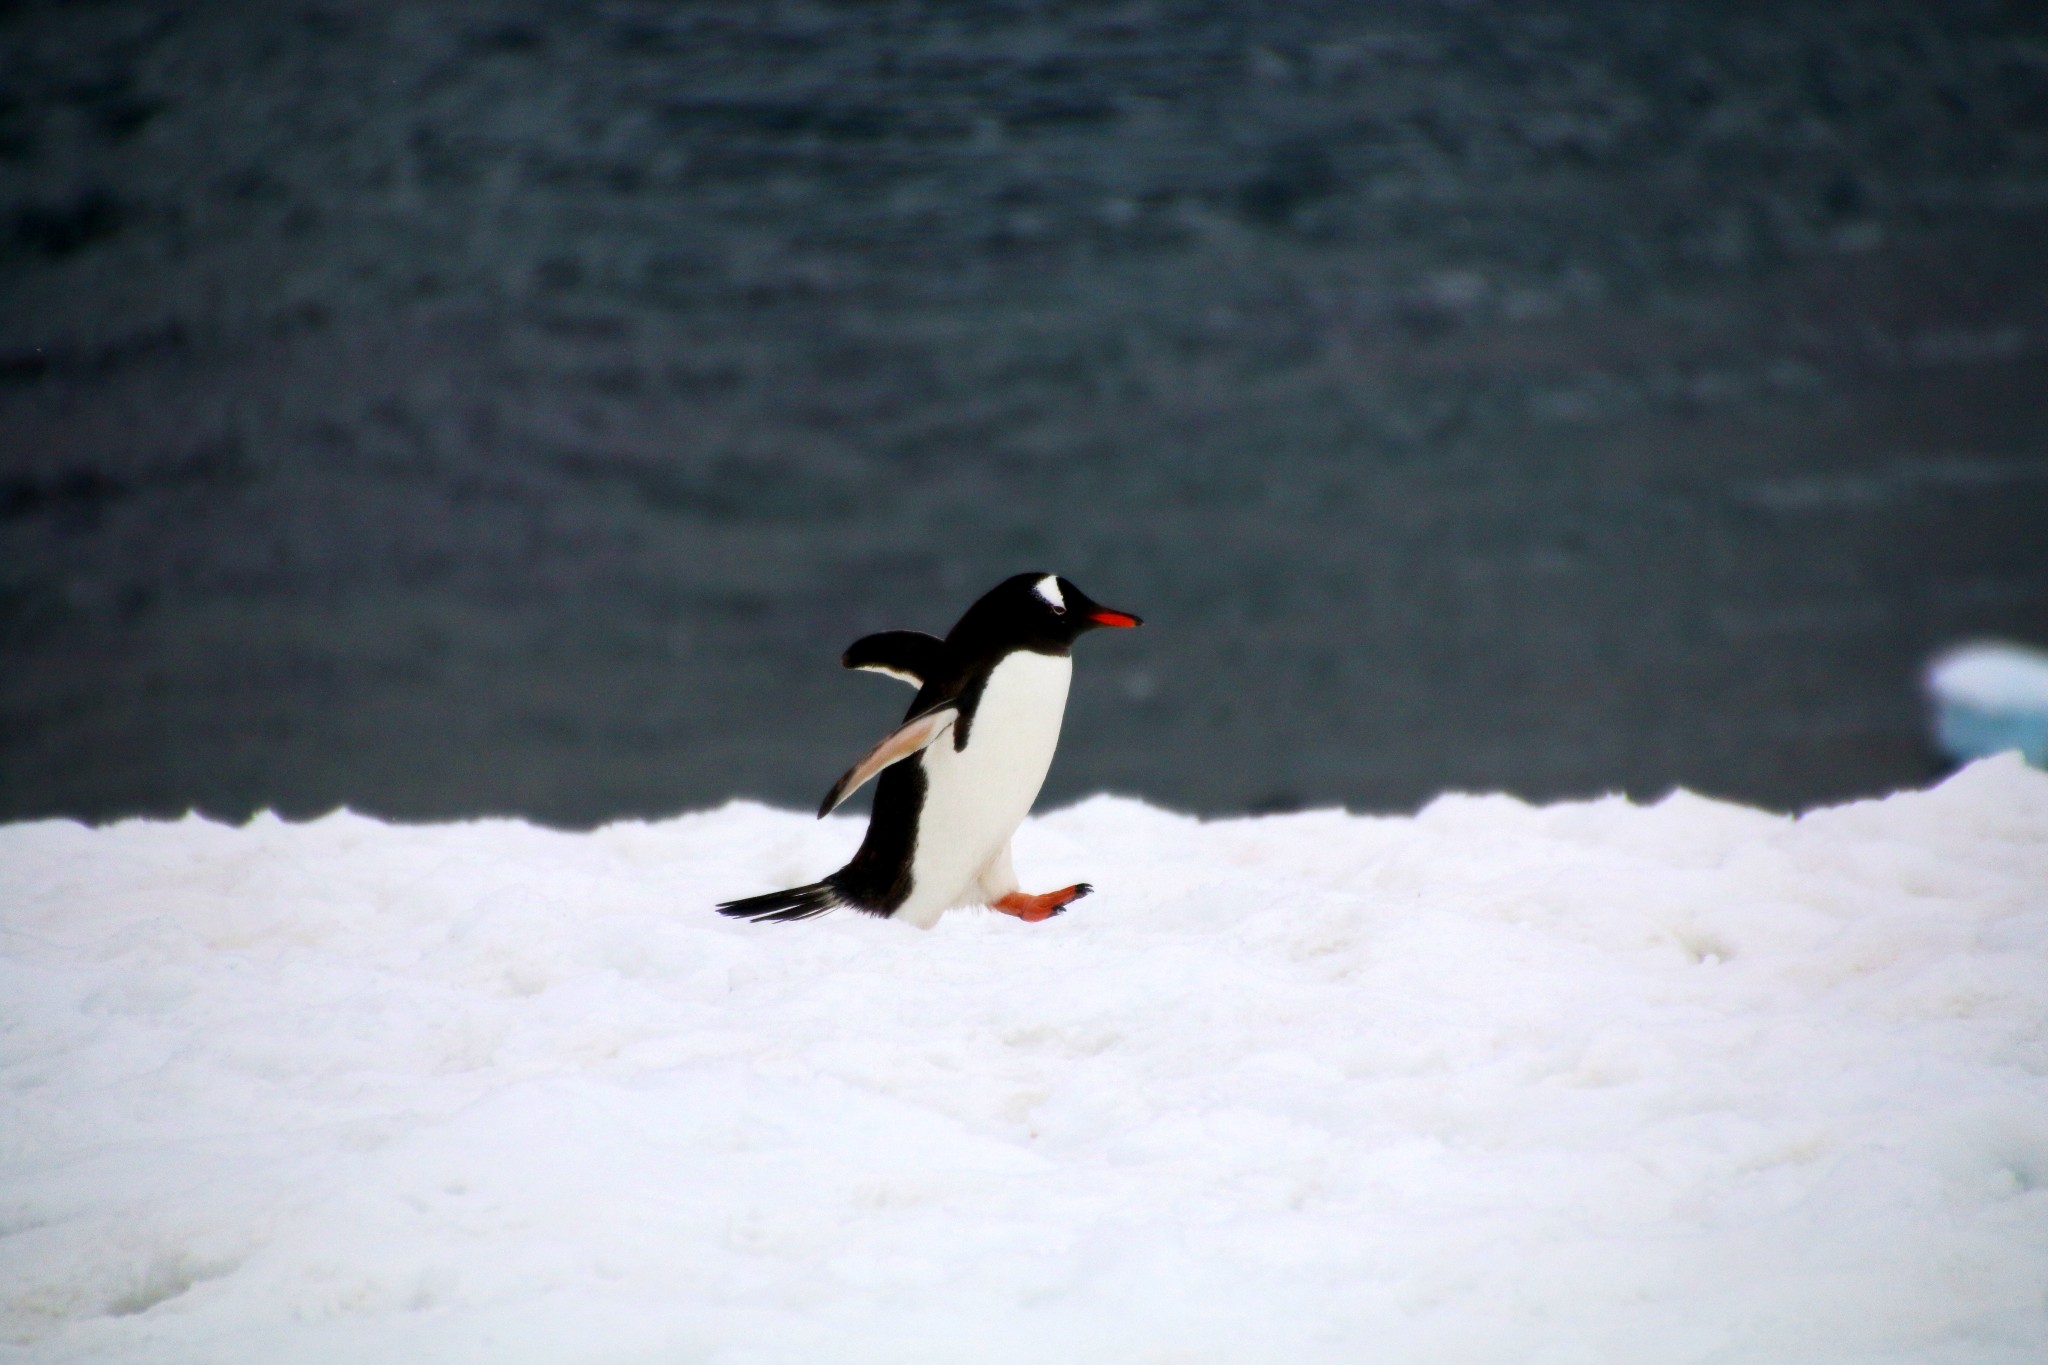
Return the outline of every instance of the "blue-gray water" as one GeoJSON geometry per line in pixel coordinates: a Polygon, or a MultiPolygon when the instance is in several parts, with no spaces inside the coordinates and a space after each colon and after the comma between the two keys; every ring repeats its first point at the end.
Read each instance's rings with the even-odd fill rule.
{"type": "Polygon", "coordinates": [[[672,811],[743,794],[806,805],[898,712],[895,684],[836,669],[839,648],[879,627],[943,629],[980,589],[1019,568],[1055,568],[1149,626],[1084,643],[1053,798],[1108,787],[1195,809],[1408,806],[1450,786],[1555,795],[1686,786],[1792,807],[1934,775],[1915,673],[1932,648],[1974,634],[2048,641],[2048,31],[2038,6],[1984,4],[788,5],[14,5],[0,22],[0,817],[353,807],[415,818],[512,811],[566,824],[672,811]]]}

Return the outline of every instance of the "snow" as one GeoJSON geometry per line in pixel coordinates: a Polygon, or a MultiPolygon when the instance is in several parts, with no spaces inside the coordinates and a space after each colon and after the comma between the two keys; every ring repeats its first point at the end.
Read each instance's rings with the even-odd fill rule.
{"type": "Polygon", "coordinates": [[[860,823],[745,805],[576,836],[503,821],[407,828],[344,813],[309,823],[42,823],[0,827],[0,1361],[305,1362],[2011,1362],[2048,1360],[2048,777],[2009,757],[1979,762],[1937,788],[1788,818],[1679,794],[1646,808],[1617,799],[1534,808],[1503,797],[1445,797],[1410,819],[1319,813],[1205,822],[1106,797],[1029,821],[1016,850],[1029,887],[1093,880],[1098,894],[1045,925],[956,911],[931,934],[845,913],[789,927],[724,922],[711,902],[815,879],[857,842],[860,823]]]}

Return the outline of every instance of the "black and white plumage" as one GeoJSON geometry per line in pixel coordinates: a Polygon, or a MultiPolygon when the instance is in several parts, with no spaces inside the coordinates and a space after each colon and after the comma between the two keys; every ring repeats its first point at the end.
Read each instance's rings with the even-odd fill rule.
{"type": "Polygon", "coordinates": [[[1081,634],[1100,627],[1137,627],[1139,618],[1096,604],[1068,580],[1041,572],[1008,578],[972,605],[943,640],[917,632],[893,631],[862,637],[841,658],[845,667],[885,673],[918,687],[902,724],[836,782],[819,809],[821,818],[871,778],[879,778],[866,838],[850,863],[819,883],[721,904],[721,914],[760,921],[798,920],[844,906],[930,928],[953,905],[985,904],[1027,920],[1048,919],[1090,889],[1085,883],[1035,897],[1018,891],[1009,842],[1041,788],[1058,741],[1071,674],[1071,646],[1081,634]]]}

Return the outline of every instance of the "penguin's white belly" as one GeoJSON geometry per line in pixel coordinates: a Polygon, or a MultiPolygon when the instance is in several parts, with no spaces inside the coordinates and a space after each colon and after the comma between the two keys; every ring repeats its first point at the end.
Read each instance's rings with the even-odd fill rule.
{"type": "Polygon", "coordinates": [[[951,729],[918,756],[927,784],[911,864],[911,892],[894,916],[929,929],[948,907],[974,899],[974,885],[982,870],[1003,850],[1033,804],[1051,764],[1060,732],[1071,676],[1071,658],[1018,650],[1004,657],[991,672],[969,729],[965,749],[957,749],[951,729]]]}

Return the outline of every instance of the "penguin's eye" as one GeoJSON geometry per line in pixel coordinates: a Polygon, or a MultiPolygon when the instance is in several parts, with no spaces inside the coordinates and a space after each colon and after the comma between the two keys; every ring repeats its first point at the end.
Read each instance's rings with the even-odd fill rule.
{"type": "Polygon", "coordinates": [[[1034,584],[1034,593],[1047,603],[1055,614],[1064,615],[1066,611],[1066,606],[1055,575],[1047,575],[1034,584]]]}

